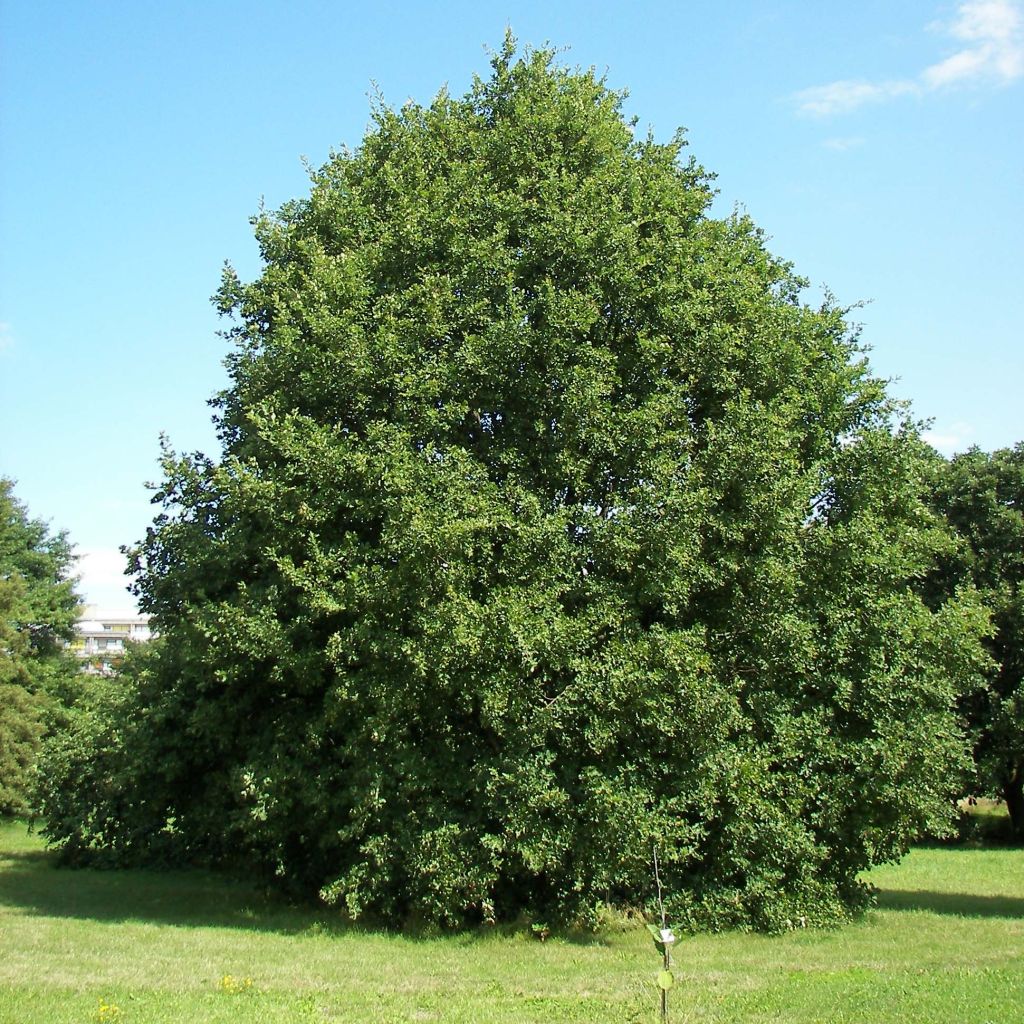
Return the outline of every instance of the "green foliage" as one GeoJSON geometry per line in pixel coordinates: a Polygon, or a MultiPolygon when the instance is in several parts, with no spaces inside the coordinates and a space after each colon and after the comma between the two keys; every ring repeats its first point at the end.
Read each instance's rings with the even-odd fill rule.
{"type": "Polygon", "coordinates": [[[942,561],[938,576],[939,591],[946,595],[965,580],[976,587],[992,617],[994,630],[987,643],[995,668],[988,685],[966,696],[962,705],[972,731],[978,782],[982,792],[1005,799],[1010,813],[1012,829],[1018,840],[1024,836],[1024,585],[1024,443],[988,454],[976,449],[936,465],[932,501],[964,540],[960,549],[942,561]]]}
{"type": "Polygon", "coordinates": [[[779,930],[787,919],[835,920],[865,899],[857,872],[902,853],[916,833],[949,817],[947,785],[965,757],[950,707],[977,670],[984,615],[965,597],[929,609],[913,590],[947,537],[919,499],[927,451],[870,373],[839,307],[801,304],[801,283],[746,217],[710,218],[710,177],[673,142],[636,138],[616,95],[591,73],[560,69],[546,51],[517,59],[510,41],[465,98],[374,111],[374,125],[356,152],[341,151],[312,176],[311,195],[255,222],[265,270],[248,285],[227,268],[217,302],[233,319],[230,387],[218,398],[222,458],[164,456],[163,510],[134,554],[141,602],[163,639],[141,671],[54,754],[45,825],[52,841],[76,854],[97,848],[127,863],[166,855],[258,867],[281,884],[361,913],[453,923],[534,913],[540,920],[591,916],[600,902],[649,899],[651,846],[659,847],[672,922],[683,927],[750,925],[779,930]]]}
{"type": "Polygon", "coordinates": [[[130,849],[151,862],[158,861],[157,843],[146,808],[148,794],[135,791],[144,781],[147,767],[159,772],[161,765],[149,761],[150,749],[145,743],[135,709],[141,707],[145,664],[152,655],[148,645],[130,649],[120,673],[114,677],[93,677],[63,728],[48,739],[40,754],[33,803],[50,828],[61,835],[65,860],[78,864],[86,851],[94,851],[89,858],[94,863],[121,863],[130,849]]]}
{"type": "Polygon", "coordinates": [[[25,812],[31,770],[40,741],[47,729],[61,721],[77,690],[77,666],[63,644],[71,637],[79,606],[69,574],[72,563],[71,549],[63,533],[52,537],[45,522],[30,519],[24,506],[15,498],[12,481],[0,477],[0,816],[25,812]]]}

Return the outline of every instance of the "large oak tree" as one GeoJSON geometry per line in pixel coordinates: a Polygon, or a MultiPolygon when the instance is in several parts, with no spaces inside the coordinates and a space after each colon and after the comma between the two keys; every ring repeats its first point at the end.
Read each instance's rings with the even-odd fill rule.
{"type": "Polygon", "coordinates": [[[233,319],[229,388],[218,398],[221,457],[166,455],[161,514],[135,554],[142,604],[164,639],[138,678],[122,728],[99,716],[103,758],[90,760],[74,743],[55,756],[50,836],[75,852],[98,846],[125,861],[168,855],[261,866],[277,879],[358,911],[459,922],[540,907],[578,915],[605,898],[642,901],[651,894],[651,851],[657,845],[677,922],[777,926],[786,918],[835,919],[863,899],[858,871],[901,854],[918,831],[941,821],[966,751],[950,708],[976,668],[983,618],[968,601],[927,608],[914,589],[948,536],[920,500],[923,445],[866,364],[842,308],[804,304],[801,281],[745,216],[711,217],[712,181],[677,139],[664,145],[637,133],[604,81],[507,44],[466,96],[378,110],[364,141],[314,172],[309,196],[255,221],[264,271],[249,284],[227,269],[217,302],[233,319]]]}

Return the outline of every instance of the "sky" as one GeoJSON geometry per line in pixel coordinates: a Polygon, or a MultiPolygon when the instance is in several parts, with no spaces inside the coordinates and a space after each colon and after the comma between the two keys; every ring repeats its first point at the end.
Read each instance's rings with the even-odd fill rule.
{"type": "Polygon", "coordinates": [[[358,145],[367,127],[371,97],[428,103],[442,86],[463,94],[510,28],[522,44],[557,46],[563,64],[599,69],[613,88],[630,90],[624,109],[663,142],[684,126],[693,156],[717,177],[716,215],[744,209],[770,237],[770,248],[810,281],[809,302],[828,290],[853,310],[874,368],[929,426],[927,436],[946,456],[974,445],[990,451],[1024,440],[1024,327],[1024,0],[805,2],[533,2],[364,3],[318,0],[209,0],[151,4],[113,0],[0,0],[0,474],[14,479],[19,500],[76,544],[83,597],[107,611],[132,611],[119,546],[140,540],[154,513],[146,483],[157,478],[160,433],[179,451],[218,452],[207,399],[228,384],[219,322],[209,300],[226,259],[248,280],[260,271],[249,219],[264,204],[270,209],[308,193],[306,162],[318,167],[335,147],[358,145]]]}

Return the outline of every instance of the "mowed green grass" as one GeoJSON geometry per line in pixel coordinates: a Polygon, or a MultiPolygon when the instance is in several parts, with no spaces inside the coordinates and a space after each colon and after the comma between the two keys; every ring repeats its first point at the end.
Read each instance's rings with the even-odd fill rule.
{"type": "MultiPolygon", "coordinates": [[[[0,1022],[26,1024],[258,1022],[620,1022],[657,1020],[656,955],[645,931],[636,925],[610,926],[598,934],[554,936],[541,944],[524,927],[439,936],[412,936],[341,926],[324,911],[292,908],[262,896],[248,886],[199,872],[75,871],[55,869],[40,841],[19,824],[0,824],[0,1022]]],[[[676,949],[677,986],[669,996],[672,1022],[1024,1022],[1024,849],[915,849],[901,865],[876,870],[870,878],[880,889],[879,907],[854,924],[832,931],[802,930],[774,937],[738,933],[687,938],[676,949]]]]}

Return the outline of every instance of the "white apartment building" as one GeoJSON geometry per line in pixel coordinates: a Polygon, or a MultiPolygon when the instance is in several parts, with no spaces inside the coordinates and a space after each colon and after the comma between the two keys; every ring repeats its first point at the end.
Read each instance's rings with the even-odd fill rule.
{"type": "Polygon", "coordinates": [[[145,642],[152,637],[148,616],[124,614],[105,614],[88,605],[76,625],[76,636],[70,645],[74,654],[86,663],[83,667],[85,671],[103,674],[111,672],[117,661],[124,653],[128,642],[145,642]]]}

